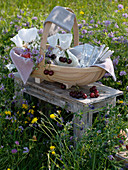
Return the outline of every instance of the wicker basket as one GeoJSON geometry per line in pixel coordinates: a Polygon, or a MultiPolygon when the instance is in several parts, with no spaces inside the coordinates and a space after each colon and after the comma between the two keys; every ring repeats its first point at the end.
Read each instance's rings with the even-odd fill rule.
{"type": "MultiPolygon", "coordinates": [[[[94,82],[100,79],[104,76],[105,72],[105,70],[99,67],[88,67],[82,68],[68,67],[50,64],[50,67],[49,64],[47,64],[45,66],[45,55],[44,51],[47,49],[48,45],[46,45],[47,41],[48,34],[52,23],[51,22],[47,22],[45,25],[44,30],[42,36],[41,43],[40,54],[44,56],[43,61],[38,65],[38,69],[33,71],[31,75],[33,77],[41,79],[42,81],[44,80],[52,82],[57,82],[65,84],[67,88],[69,88],[74,85],[76,85],[80,86],[89,84],[94,82]],[[50,76],[43,73],[46,68],[54,71],[54,75],[50,76]]],[[[77,21],[75,16],[73,28],[74,36],[74,46],[78,46],[79,44],[79,39],[78,26],[77,21]]],[[[71,12],[73,12],[69,9],[66,10],[68,10],[71,12]]]]}

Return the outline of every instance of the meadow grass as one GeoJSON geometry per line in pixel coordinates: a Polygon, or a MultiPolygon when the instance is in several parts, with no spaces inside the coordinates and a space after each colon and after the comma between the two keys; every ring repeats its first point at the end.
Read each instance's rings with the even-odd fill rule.
{"type": "MultiPolygon", "coordinates": [[[[91,169],[115,169],[126,168],[121,162],[117,162],[114,157],[117,152],[127,150],[128,148],[128,144],[125,136],[119,133],[122,128],[125,132],[128,127],[127,121],[128,119],[128,38],[128,5],[127,0],[120,1],[118,0],[103,0],[95,1],[89,0],[85,1],[79,0],[63,0],[56,1],[44,0],[13,0],[5,1],[0,0],[0,84],[0,170],[11,169],[24,170],[47,169],[51,170],[58,169],[63,169],[68,170],[72,169],[76,170],[91,169]],[[123,95],[117,98],[117,105],[113,108],[107,108],[100,112],[94,121],[93,126],[88,129],[80,140],[73,136],[73,115],[75,114],[58,107],[46,103],[41,104],[36,98],[25,96],[20,106],[16,104],[22,98],[19,96],[15,96],[14,87],[16,88],[18,92],[23,92],[24,90],[14,84],[14,77],[13,73],[17,71],[16,69],[8,70],[6,66],[8,63],[12,63],[9,53],[14,46],[14,44],[9,40],[22,28],[27,28],[36,27],[41,31],[43,28],[43,23],[50,12],[55,6],[62,6],[71,8],[76,15],[78,22],[80,43],[85,43],[94,44],[98,46],[104,44],[114,51],[114,53],[111,57],[114,67],[117,81],[113,81],[112,77],[106,73],[104,77],[100,80],[100,83],[124,91],[123,95]],[[34,17],[38,17],[35,19],[31,19],[34,17]]],[[[81,116],[82,112],[76,115],[81,116]]]]}

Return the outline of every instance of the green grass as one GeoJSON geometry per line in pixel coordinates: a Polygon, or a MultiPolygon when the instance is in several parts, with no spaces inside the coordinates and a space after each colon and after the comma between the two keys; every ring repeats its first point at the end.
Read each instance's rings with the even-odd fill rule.
{"type": "MultiPolygon", "coordinates": [[[[116,154],[118,150],[114,147],[122,146],[119,142],[124,142],[124,147],[127,143],[124,136],[119,135],[121,129],[125,130],[127,126],[128,116],[128,56],[128,35],[127,30],[128,22],[128,18],[123,16],[128,10],[128,4],[127,0],[122,1],[96,0],[89,0],[85,1],[79,0],[59,0],[61,1],[49,0],[0,0],[0,83],[0,169],[5,170],[9,168],[12,170],[36,170],[43,169],[43,170],[51,168],[51,170],[58,169],[79,169],[108,169],[117,170],[124,166],[115,160],[110,160],[108,156],[116,154]],[[6,64],[12,63],[9,53],[14,46],[14,45],[10,40],[10,38],[17,34],[17,29],[26,28],[31,28],[32,25],[39,29],[43,29],[43,23],[51,11],[56,6],[70,7],[76,15],[80,29],[79,27],[80,42],[94,44],[99,46],[105,44],[112,50],[114,50],[114,54],[111,57],[112,61],[117,62],[114,67],[117,80],[115,83],[111,76],[105,76],[100,80],[103,84],[123,91],[123,95],[117,98],[117,104],[114,108],[108,109],[108,108],[98,114],[100,115],[95,118],[92,128],[88,129],[83,136],[81,141],[75,141],[77,144],[74,146],[74,138],[72,141],[72,121],[73,113],[67,112],[61,108],[45,103],[39,105],[38,100],[34,98],[30,98],[26,96],[27,101],[23,99],[22,103],[27,103],[27,108],[23,107],[25,105],[17,106],[14,104],[21,99],[20,96],[16,97],[14,93],[14,87],[19,91],[21,90],[19,87],[14,85],[14,79],[8,77],[9,74],[17,71],[16,69],[10,71],[6,68],[6,64]],[[49,118],[50,114],[54,114],[57,115],[57,119],[53,120],[49,118]],[[50,149],[50,146],[55,146],[55,156],[50,149]],[[32,122],[33,118],[37,118],[39,120],[33,126],[32,122]],[[40,111],[42,106],[43,113],[47,114],[48,120],[40,111]],[[25,147],[29,148],[29,152],[23,153],[25,147]],[[109,21],[112,23],[107,26],[105,25],[105,21],[109,21]],[[123,9],[118,9],[119,4],[123,4],[123,9]],[[120,75],[121,71],[125,71],[127,75],[120,75]],[[56,121],[58,121],[63,127],[58,127],[56,121]],[[15,154],[12,153],[12,149],[18,149],[15,154]],[[30,109],[34,109],[34,114],[30,114],[30,109]],[[86,34],[81,33],[83,30],[87,30],[86,34]],[[31,20],[36,15],[37,20],[31,20]],[[17,15],[23,16],[18,20],[17,15]],[[16,145],[15,141],[19,141],[19,145],[16,145]],[[95,22],[90,23],[91,19],[95,22]],[[28,26],[24,25],[29,22],[28,26]],[[60,109],[61,115],[58,114],[60,109]],[[34,141],[35,135],[37,139],[34,141]],[[11,115],[7,114],[11,112],[11,115]]],[[[127,148],[120,147],[121,152],[127,148]]]]}

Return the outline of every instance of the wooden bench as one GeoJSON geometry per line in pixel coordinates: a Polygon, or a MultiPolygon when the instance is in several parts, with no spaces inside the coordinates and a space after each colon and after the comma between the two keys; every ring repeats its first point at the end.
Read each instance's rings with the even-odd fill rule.
{"type": "MultiPolygon", "coordinates": [[[[25,93],[26,93],[37,98],[42,101],[48,102],[55,105],[66,109],[74,113],[78,114],[81,112],[83,112],[81,120],[74,115],[74,136],[80,138],[82,134],[87,127],[92,126],[93,118],[93,114],[99,112],[97,111],[104,108],[102,107],[109,106],[115,106],[116,104],[116,97],[121,95],[124,93],[123,92],[104,85],[97,83],[95,83],[88,85],[80,87],[80,89],[86,93],[89,97],[89,90],[94,84],[100,92],[100,96],[97,98],[92,98],[88,97],[87,99],[78,99],[72,98],[69,94],[70,91],[74,89],[74,86],[73,88],[64,90],[60,88],[60,84],[58,83],[53,83],[44,81],[39,84],[40,83],[35,83],[35,79],[31,77],[28,80],[26,85],[23,85],[22,81],[18,73],[15,73],[15,83],[18,84],[19,88],[25,88],[25,93]],[[78,125],[83,122],[84,127],[81,131],[79,127],[78,129],[78,125]],[[94,109],[92,109],[88,106],[94,107],[94,109]]],[[[124,160],[125,164],[127,161],[127,157],[123,155],[127,153],[125,152],[116,154],[116,158],[119,160],[124,160]]],[[[16,92],[16,95],[18,95],[18,92],[16,92]]]]}
{"type": "Polygon", "coordinates": [[[22,81],[18,73],[15,73],[15,83],[18,83],[19,88],[25,88],[25,93],[26,93],[39,99],[43,101],[48,102],[55,105],[70,111],[77,114],[81,112],[83,113],[80,121],[79,118],[74,118],[74,135],[78,137],[80,137],[84,131],[84,129],[90,126],[92,126],[93,114],[97,112],[98,112],[98,110],[108,105],[112,105],[112,106],[116,105],[116,97],[123,94],[123,92],[101,84],[97,83],[95,83],[88,85],[80,87],[80,89],[86,93],[89,97],[89,89],[94,85],[96,86],[99,91],[100,95],[98,98],[92,98],[88,97],[87,99],[78,99],[72,98],[69,94],[70,91],[76,87],[73,87],[69,89],[64,90],[60,88],[60,83],[53,83],[44,81],[39,84],[35,82],[34,78],[30,77],[26,84],[27,85],[23,85],[22,81]],[[83,126],[83,131],[78,128],[76,126],[83,122],[84,128],[83,126]],[[93,109],[92,109],[88,106],[92,106],[95,108],[93,109]]]}

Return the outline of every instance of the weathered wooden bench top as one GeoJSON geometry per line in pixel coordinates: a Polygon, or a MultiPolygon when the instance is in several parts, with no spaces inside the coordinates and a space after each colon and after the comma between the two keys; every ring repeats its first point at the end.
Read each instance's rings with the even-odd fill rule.
{"type": "Polygon", "coordinates": [[[30,77],[25,86],[23,84],[20,77],[18,73],[15,73],[15,82],[16,82],[26,89],[25,92],[26,93],[39,99],[50,103],[61,107],[66,109],[72,112],[87,111],[91,108],[87,107],[87,106],[92,105],[96,108],[100,108],[105,106],[106,105],[111,105],[109,104],[115,105],[116,99],[116,97],[122,95],[123,93],[123,92],[104,85],[97,83],[86,85],[79,88],[88,95],[87,99],[78,99],[72,98],[69,94],[70,91],[75,89],[75,87],[73,87],[70,89],[64,89],[66,90],[61,89],[60,83],[50,82],[44,81],[39,84],[37,83],[35,83],[34,78],[30,77]],[[90,98],[89,93],[90,95],[89,88],[95,85],[99,91],[100,95],[98,98],[90,98]]]}

